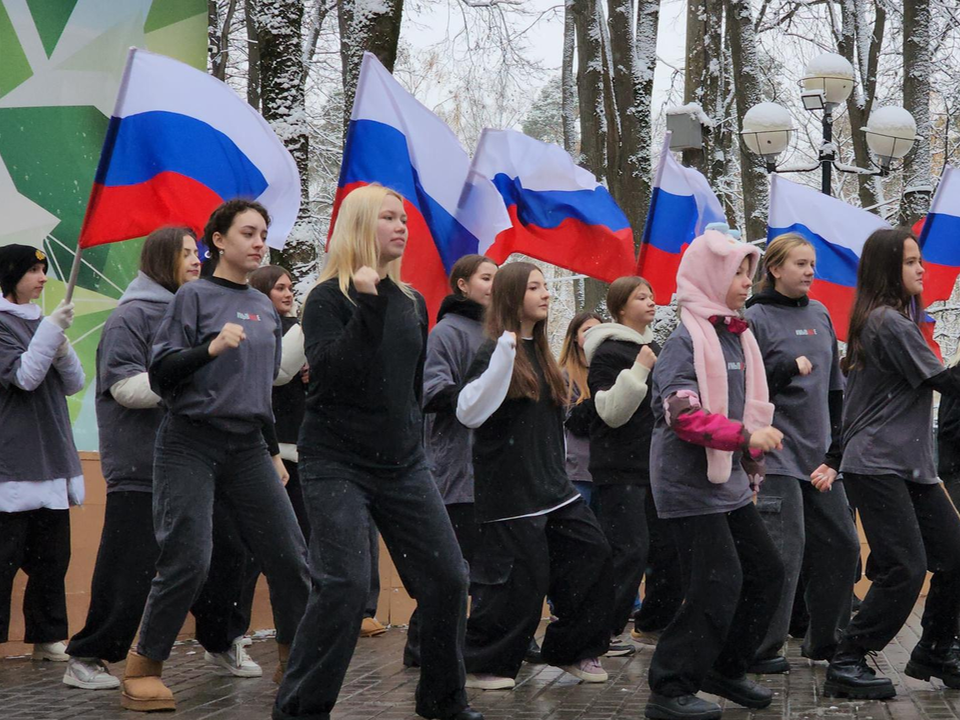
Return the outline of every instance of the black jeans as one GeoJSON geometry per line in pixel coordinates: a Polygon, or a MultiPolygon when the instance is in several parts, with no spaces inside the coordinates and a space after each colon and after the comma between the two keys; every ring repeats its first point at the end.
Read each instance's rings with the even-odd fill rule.
{"type": "Polygon", "coordinates": [[[68,636],[68,630],[64,582],[71,554],[69,510],[39,509],[13,513],[0,513],[0,642],[8,642],[13,582],[18,570],[22,569],[28,578],[23,601],[25,625],[24,643],[44,643],[61,641],[68,636]]]}
{"type": "Polygon", "coordinates": [[[648,632],[661,631],[669,625],[683,601],[683,581],[677,547],[673,540],[667,521],[658,517],[651,488],[648,485],[646,499],[644,504],[649,540],[649,549],[645,579],[645,591],[641,607],[635,618],[635,626],[637,630],[648,632]]]}
{"type": "Polygon", "coordinates": [[[649,684],[652,692],[669,698],[696,693],[711,668],[725,677],[735,678],[743,676],[765,635],[778,603],[783,581],[783,566],[756,507],[751,503],[732,512],[671,519],[667,520],[679,551],[686,590],[684,603],[671,623],[662,634],[650,663],[649,684]]]}
{"type": "Polygon", "coordinates": [[[872,583],[859,611],[850,622],[843,635],[844,644],[867,650],[882,650],[899,631],[912,610],[921,590],[928,569],[933,573],[922,617],[923,638],[936,642],[952,640],[958,634],[958,613],[960,609],[960,518],[940,484],[917,484],[896,476],[866,476],[844,473],[844,484],[858,510],[870,550],[866,573],[872,583]]]}
{"type": "MultiPolygon", "coordinates": [[[[464,559],[470,565],[473,561],[474,552],[478,541],[479,527],[476,522],[474,504],[470,503],[445,504],[445,506],[464,559]]],[[[420,666],[420,624],[417,608],[410,617],[406,644],[404,648],[403,661],[406,666],[420,666]]]]}
{"type": "Polygon", "coordinates": [[[304,542],[289,500],[279,480],[259,431],[243,434],[230,433],[168,414],[159,427],[155,452],[153,506],[154,528],[160,551],[157,568],[143,616],[137,653],[156,661],[166,660],[189,609],[195,601],[211,567],[214,496],[226,504],[236,521],[243,541],[259,561],[269,584],[278,644],[291,643],[304,611],[309,589],[304,542]]]}
{"type": "Polygon", "coordinates": [[[467,570],[435,484],[423,459],[412,466],[377,475],[355,467],[301,454],[300,463],[302,484],[311,522],[310,567],[312,586],[306,613],[299,627],[273,713],[275,720],[294,718],[327,719],[335,704],[357,642],[370,587],[370,523],[375,521],[405,586],[419,604],[422,636],[422,670],[416,694],[417,713],[427,718],[443,718],[461,711],[467,706],[462,648],[466,609],[467,570]]]}
{"type": "MultiPolygon", "coordinates": [[[[152,494],[148,492],[119,491],[107,494],[103,529],[92,580],[90,602],[85,625],[70,641],[66,652],[75,658],[96,658],[109,662],[119,662],[126,657],[139,627],[160,552],[153,531],[152,494]]],[[[215,653],[226,651],[237,636],[231,633],[232,621],[239,611],[238,600],[241,590],[242,575],[238,571],[246,555],[243,546],[236,544],[233,519],[221,503],[214,503],[213,548],[210,574],[191,610],[196,619],[196,638],[206,650],[215,653]]]]}
{"type": "Polygon", "coordinates": [[[762,485],[757,505],[772,541],[780,554],[785,570],[784,583],[780,602],[766,637],[758,650],[758,659],[766,659],[776,656],[786,641],[799,580],[802,574],[805,590],[803,597],[808,612],[809,622],[804,642],[805,652],[815,656],[832,656],[842,630],[849,623],[852,589],[860,547],[856,529],[850,510],[843,483],[837,481],[829,492],[821,493],[809,482],[782,475],[768,475],[762,485]]]}
{"type": "Polygon", "coordinates": [[[645,507],[647,500],[648,488],[642,485],[602,484],[595,478],[592,498],[597,520],[611,548],[614,585],[614,598],[611,619],[611,635],[621,635],[628,621],[647,565],[649,543],[645,507]]]}
{"type": "Polygon", "coordinates": [[[558,620],[548,625],[542,644],[542,655],[545,662],[561,666],[602,655],[609,646],[613,595],[613,577],[609,546],[593,514],[582,499],[545,515],[480,524],[480,539],[471,568],[472,609],[467,628],[465,655],[467,670],[472,673],[487,673],[502,677],[516,677],[527,649],[539,623],[544,596],[550,594],[558,620]]]}

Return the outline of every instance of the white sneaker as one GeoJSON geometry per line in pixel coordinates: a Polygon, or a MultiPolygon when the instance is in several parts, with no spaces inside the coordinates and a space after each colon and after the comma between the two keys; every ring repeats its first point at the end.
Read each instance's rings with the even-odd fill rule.
{"type": "Polygon", "coordinates": [[[33,647],[32,659],[40,661],[44,660],[58,662],[66,662],[70,660],[70,656],[66,654],[66,644],[63,642],[52,642],[50,643],[35,643],[33,647]]]}
{"type": "Polygon", "coordinates": [[[244,636],[238,640],[243,647],[250,647],[253,643],[252,638],[248,636],[244,636]]]}
{"type": "Polygon", "coordinates": [[[112,676],[101,660],[94,658],[80,658],[70,657],[62,682],[69,686],[89,690],[115,689],[120,686],[119,678],[112,676]]]}
{"type": "Polygon", "coordinates": [[[483,673],[478,673],[474,674],[468,673],[466,676],[465,687],[471,689],[494,690],[511,689],[515,687],[515,681],[513,678],[496,676],[491,674],[483,673]]]}
{"type": "Polygon", "coordinates": [[[561,669],[585,682],[598,683],[606,682],[608,679],[608,675],[597,658],[587,658],[579,661],[573,665],[561,666],[561,669]]]}
{"type": "Polygon", "coordinates": [[[242,644],[242,638],[238,638],[228,651],[217,653],[204,652],[204,659],[218,668],[217,674],[229,674],[236,677],[247,678],[256,678],[262,676],[262,668],[248,656],[242,644]]]}

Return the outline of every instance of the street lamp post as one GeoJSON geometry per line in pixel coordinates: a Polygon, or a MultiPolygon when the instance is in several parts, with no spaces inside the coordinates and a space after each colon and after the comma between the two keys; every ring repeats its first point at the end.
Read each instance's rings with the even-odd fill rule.
{"type": "Polygon", "coordinates": [[[826,53],[812,59],[808,64],[801,82],[802,87],[801,98],[805,109],[809,111],[822,111],[822,143],[819,149],[817,165],[790,169],[776,166],[777,157],[787,146],[794,129],[790,113],[777,103],[761,103],[748,110],[743,119],[741,134],[744,143],[750,151],[761,156],[768,172],[792,172],[813,171],[819,164],[821,171],[821,192],[832,195],[832,169],[864,175],[888,175],[893,160],[902,158],[911,150],[917,138],[915,121],[907,110],[892,106],[881,108],[873,112],[864,128],[868,146],[880,161],[871,169],[847,166],[838,163],[838,153],[833,141],[834,111],[849,98],[854,86],[854,73],[852,65],[843,57],[834,53],[826,53]]]}

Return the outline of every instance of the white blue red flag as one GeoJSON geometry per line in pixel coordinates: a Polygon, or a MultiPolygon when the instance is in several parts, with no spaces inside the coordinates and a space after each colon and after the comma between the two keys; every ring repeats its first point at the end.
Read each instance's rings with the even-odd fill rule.
{"type": "Polygon", "coordinates": [[[705,177],[697,170],[680,165],[669,150],[670,132],[665,137],[656,174],[635,273],[650,281],[659,304],[668,304],[676,290],[676,274],[685,249],[710,223],[725,222],[723,208],[705,177]]]}
{"type": "Polygon", "coordinates": [[[300,178],[295,162],[264,118],[222,81],[171,58],[131,48],[114,111],[108,129],[78,244],[82,248],[140,237],[165,224],[185,224],[200,234],[211,212],[225,200],[244,198],[261,202],[273,216],[267,244],[280,249],[293,226],[300,206],[300,178]]]}
{"type": "Polygon", "coordinates": [[[423,294],[433,319],[443,297],[449,293],[448,274],[456,260],[466,254],[480,252],[480,237],[492,237],[499,228],[510,223],[505,209],[492,185],[478,187],[476,202],[484,211],[469,220],[456,218],[457,204],[470,167],[469,157],[450,128],[406,91],[371,53],[365,53],[348,131],[331,226],[332,230],[340,202],[352,189],[376,182],[397,191],[404,197],[408,220],[408,242],[401,268],[402,278],[423,294]]]}
{"type": "Polygon", "coordinates": [[[960,171],[947,164],[943,172],[929,212],[924,221],[919,239],[925,268],[923,299],[927,302],[950,299],[960,268],[960,171]]]}
{"type": "Polygon", "coordinates": [[[479,141],[457,217],[465,222],[482,216],[485,211],[482,190],[493,183],[509,215],[508,221],[492,235],[482,239],[479,250],[501,264],[513,253],[519,253],[609,282],[633,272],[635,261],[632,230],[626,217],[610,194],[590,172],[576,165],[564,148],[537,140],[517,131],[484,129],[479,141]]]}
{"type": "Polygon", "coordinates": [[[777,236],[789,232],[799,233],[812,243],[816,251],[816,278],[809,295],[822,302],[829,311],[839,339],[845,340],[854,299],[857,279],[857,267],[864,243],[875,230],[889,228],[889,223],[879,216],[807,187],[774,175],[771,179],[770,208],[768,222],[768,242],[777,236]]]}

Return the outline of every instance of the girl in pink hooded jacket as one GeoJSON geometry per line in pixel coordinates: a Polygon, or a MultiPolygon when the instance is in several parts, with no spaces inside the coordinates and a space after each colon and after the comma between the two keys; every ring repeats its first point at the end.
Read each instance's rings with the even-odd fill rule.
{"type": "Polygon", "coordinates": [[[695,696],[700,689],[757,710],[770,704],[773,692],[747,679],[745,672],[764,636],[778,602],[783,576],[782,563],[752,500],[762,478],[762,454],[779,446],[783,435],[770,425],[773,416],[760,350],[740,311],[748,297],[759,256],[758,249],[721,232],[708,230],[691,244],[682,259],[677,278],[681,323],[663,346],[653,373],[652,406],[655,419],[650,461],[651,485],[659,517],[665,521],[679,552],[686,591],[684,604],[662,635],[650,664],[649,681],[652,693],[645,712],[647,718],[707,720],[720,717],[720,706],[695,696]]]}

